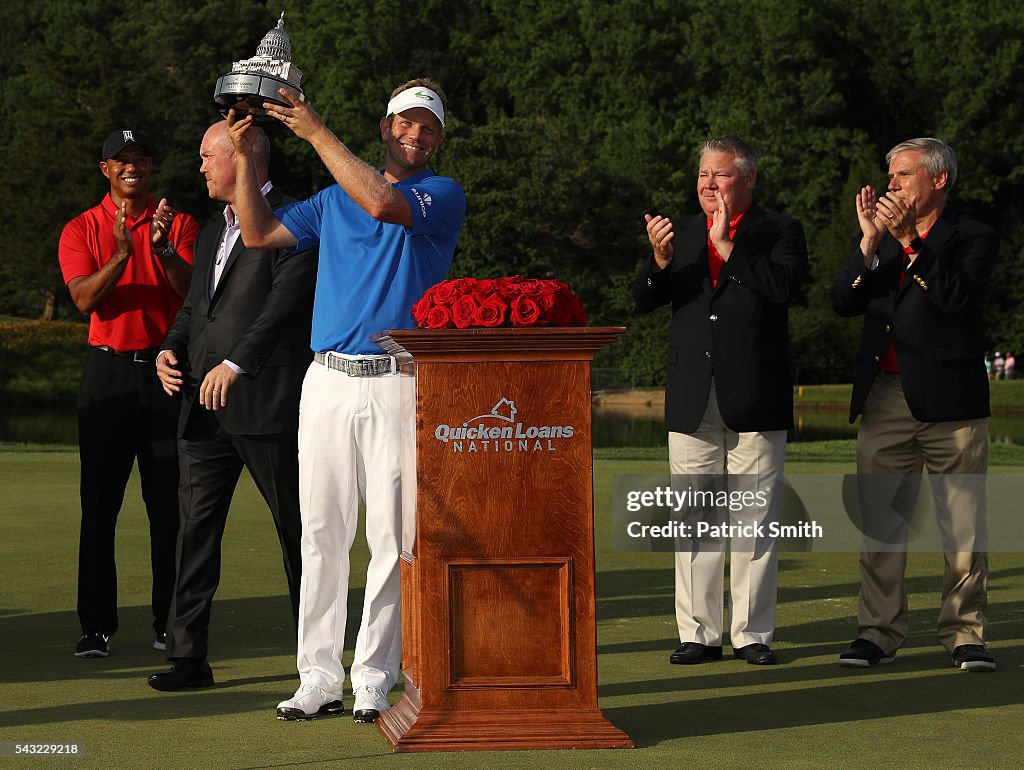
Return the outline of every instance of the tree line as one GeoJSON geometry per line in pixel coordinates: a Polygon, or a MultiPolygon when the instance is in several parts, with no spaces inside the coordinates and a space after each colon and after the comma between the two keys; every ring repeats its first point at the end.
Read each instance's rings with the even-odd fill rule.
{"type": "MultiPolygon", "coordinates": [[[[1024,350],[1024,215],[1024,8],[1012,0],[934,0],[910,6],[890,0],[761,0],[725,6],[682,0],[426,0],[412,5],[390,0],[279,2],[247,0],[141,0],[129,9],[110,0],[38,0],[9,9],[0,36],[0,157],[5,179],[0,189],[0,315],[74,318],[57,266],[57,242],[64,223],[99,200],[107,188],[97,166],[101,140],[113,129],[127,124],[146,130],[157,146],[154,190],[205,223],[218,213],[198,173],[198,141],[216,113],[212,87],[235,59],[248,58],[283,10],[306,95],[338,136],[372,165],[383,162],[377,124],[391,88],[410,77],[428,75],[442,82],[451,101],[446,143],[434,168],[462,183],[470,206],[450,276],[492,277],[515,274],[564,280],[583,298],[591,324],[626,325],[628,336],[601,354],[599,365],[631,370],[638,385],[662,384],[668,309],[646,317],[636,316],[628,289],[640,260],[649,257],[642,216],[652,211],[678,217],[698,211],[695,195],[697,151],[704,138],[733,133],[747,138],[761,155],[756,199],[801,220],[808,235],[812,274],[803,303],[791,312],[795,370],[800,383],[849,381],[860,325],[834,316],[828,299],[832,278],[858,241],[853,195],[865,183],[885,187],[885,150],[907,137],[940,136],[956,148],[961,170],[950,205],[997,228],[1002,236],[1000,258],[985,308],[991,348],[1024,350]]],[[[295,196],[308,195],[331,181],[310,146],[278,130],[272,133],[271,173],[276,185],[295,196]]]]}

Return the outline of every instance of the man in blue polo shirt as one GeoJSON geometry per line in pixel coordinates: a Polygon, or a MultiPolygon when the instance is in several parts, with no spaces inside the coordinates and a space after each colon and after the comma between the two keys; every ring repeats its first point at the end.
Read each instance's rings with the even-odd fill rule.
{"type": "Polygon", "coordinates": [[[297,663],[301,685],[293,697],[278,704],[277,718],[294,720],[344,712],[342,697],[345,672],[341,662],[345,630],[350,548],[356,533],[359,501],[366,502],[366,535],[370,552],[362,619],[350,674],[355,700],[352,714],[357,722],[372,722],[388,707],[387,692],[395,683],[401,663],[399,558],[401,550],[400,509],[399,383],[393,358],[382,355],[370,336],[387,328],[412,327],[411,308],[425,290],[446,277],[465,214],[465,196],[455,180],[435,175],[426,165],[443,143],[445,96],[432,80],[417,78],[395,89],[379,127],[387,151],[383,171],[375,170],[354,155],[330,130],[307,102],[295,100],[285,88],[280,92],[288,107],[266,102],[265,111],[312,145],[337,183],[308,199],[271,212],[259,190],[251,152],[253,116],[229,114],[229,129],[237,156],[236,210],[244,243],[250,248],[319,247],[320,255],[312,325],[313,361],[304,380],[300,406],[299,446],[303,576],[301,581],[297,663]]]}

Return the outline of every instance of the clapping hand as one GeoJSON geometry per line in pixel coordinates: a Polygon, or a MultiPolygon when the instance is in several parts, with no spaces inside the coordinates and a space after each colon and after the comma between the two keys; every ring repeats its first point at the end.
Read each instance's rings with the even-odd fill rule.
{"type": "Polygon", "coordinates": [[[866,184],[856,196],[855,203],[858,221],[862,230],[861,250],[866,266],[870,267],[886,229],[885,219],[879,211],[877,194],[872,186],[866,184]]]}
{"type": "Polygon", "coordinates": [[[166,198],[162,198],[159,203],[152,219],[151,226],[151,236],[153,247],[161,248],[167,243],[170,230],[174,219],[178,212],[168,204],[166,198]]]}
{"type": "Polygon", "coordinates": [[[723,261],[727,262],[732,250],[732,243],[730,235],[730,210],[721,191],[715,190],[717,206],[712,216],[712,222],[709,232],[709,237],[723,261]]]}
{"type": "Polygon", "coordinates": [[[126,226],[127,210],[127,202],[122,202],[118,209],[114,222],[113,233],[117,247],[114,257],[126,260],[133,254],[133,243],[131,235],[128,231],[126,226]]]}
{"type": "Polygon", "coordinates": [[[892,235],[904,245],[906,245],[917,236],[916,217],[916,200],[912,197],[908,199],[902,197],[891,191],[878,200],[878,215],[883,221],[885,226],[892,235]]]}
{"type": "Polygon", "coordinates": [[[674,246],[672,242],[674,235],[672,221],[664,216],[646,214],[645,218],[648,237],[653,250],[654,259],[659,270],[663,270],[671,264],[674,254],[674,246]]]}

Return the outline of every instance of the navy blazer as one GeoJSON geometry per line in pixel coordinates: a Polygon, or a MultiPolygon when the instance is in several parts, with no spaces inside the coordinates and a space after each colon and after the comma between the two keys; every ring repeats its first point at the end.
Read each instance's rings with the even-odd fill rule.
{"type": "Polygon", "coordinates": [[[697,429],[706,410],[712,375],[720,411],[727,427],[738,432],[759,432],[791,428],[793,401],[788,326],[788,305],[796,298],[808,272],[806,241],[801,223],[789,217],[771,212],[755,204],[745,214],[736,231],[732,254],[721,270],[716,286],[712,288],[708,264],[707,219],[704,213],[685,220],[682,229],[676,230],[674,259],[668,269],[657,272],[652,258],[646,261],[633,284],[633,295],[639,311],[647,312],[671,302],[673,312],[667,363],[665,420],[668,431],[690,433],[697,429]]]}
{"type": "MultiPolygon", "coordinates": [[[[178,427],[179,438],[184,432],[200,384],[208,372],[227,358],[247,372],[229,389],[227,406],[214,412],[223,428],[231,434],[271,434],[297,431],[298,407],[302,381],[311,359],[310,328],[317,267],[317,250],[293,252],[285,249],[248,249],[239,236],[227,260],[212,298],[209,291],[219,242],[226,225],[223,219],[203,229],[196,240],[192,287],[164,342],[163,348],[173,350],[185,372],[182,409],[178,427]]],[[[274,209],[293,201],[272,188],[266,199],[274,209]]]]}
{"type": "Polygon", "coordinates": [[[900,286],[900,275],[904,254],[901,244],[887,232],[878,250],[879,263],[875,270],[866,269],[860,250],[856,249],[839,273],[832,288],[833,305],[838,315],[849,317],[863,314],[865,318],[851,401],[850,423],[860,414],[892,337],[902,386],[909,409],[917,421],[936,422],[982,418],[990,415],[988,379],[984,362],[984,339],[981,322],[982,303],[998,251],[999,235],[984,224],[957,216],[946,208],[935,223],[900,286]]]}

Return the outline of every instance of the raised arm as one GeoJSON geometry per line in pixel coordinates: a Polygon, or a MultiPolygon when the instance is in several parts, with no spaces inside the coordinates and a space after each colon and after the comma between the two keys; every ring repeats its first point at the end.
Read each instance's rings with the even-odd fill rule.
{"type": "Polygon", "coordinates": [[[279,93],[291,105],[287,107],[268,102],[264,106],[267,113],[280,121],[298,136],[311,144],[335,180],[355,202],[377,221],[409,227],[412,223],[412,213],[405,196],[377,171],[355,155],[327,127],[323,120],[308,102],[293,98],[288,89],[280,89],[279,93]]]}
{"type": "Polygon", "coordinates": [[[270,207],[261,191],[252,150],[254,142],[253,118],[250,114],[240,119],[232,108],[228,115],[228,133],[235,152],[236,173],[234,207],[239,222],[242,241],[248,248],[288,248],[296,245],[297,239],[273,214],[270,207]]]}

